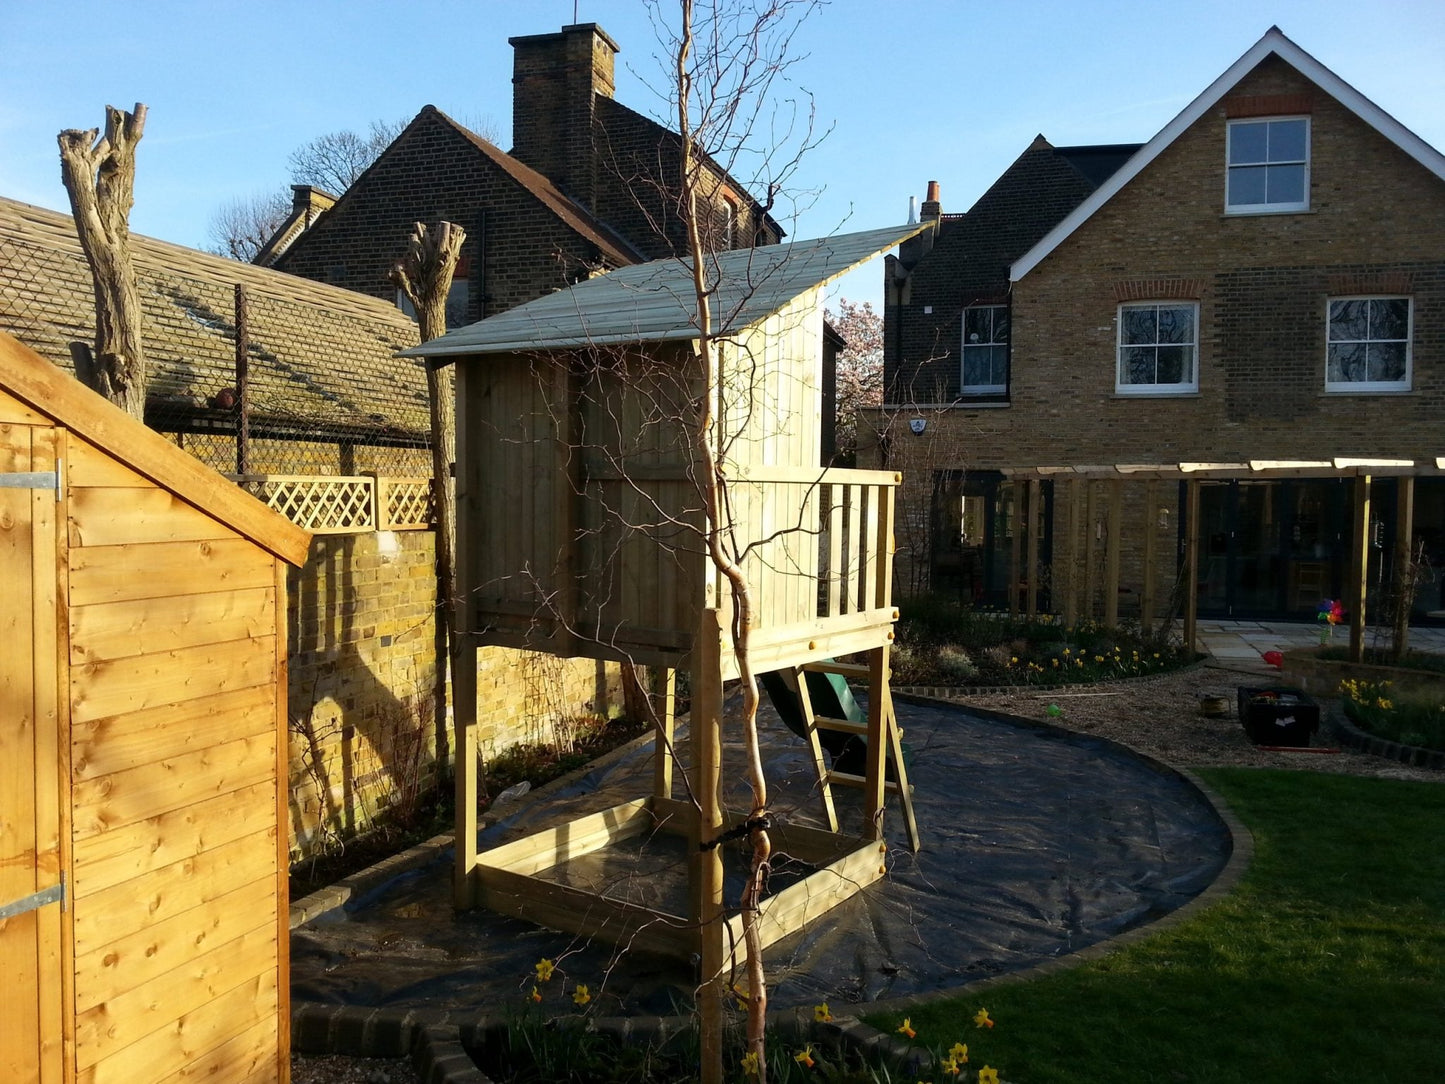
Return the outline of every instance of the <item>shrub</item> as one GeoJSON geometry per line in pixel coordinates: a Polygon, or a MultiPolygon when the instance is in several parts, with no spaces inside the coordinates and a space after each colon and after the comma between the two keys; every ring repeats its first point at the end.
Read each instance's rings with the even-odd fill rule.
{"type": "Polygon", "coordinates": [[[1393,693],[1391,681],[1343,680],[1339,689],[1345,712],[1361,729],[1386,740],[1437,750],[1445,750],[1445,708],[1438,691],[1424,690],[1393,693]]]}

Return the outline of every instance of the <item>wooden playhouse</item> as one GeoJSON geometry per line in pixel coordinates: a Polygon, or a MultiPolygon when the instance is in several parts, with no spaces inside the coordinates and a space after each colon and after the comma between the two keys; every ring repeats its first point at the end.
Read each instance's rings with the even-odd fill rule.
{"type": "Polygon", "coordinates": [[[755,671],[786,671],[796,686],[805,666],[862,678],[869,692],[869,718],[850,727],[868,739],[867,771],[860,777],[829,770],[815,730],[850,728],[848,720],[808,719],[824,827],[773,827],[774,847],[804,858],[817,871],[764,901],[761,926],[765,944],[786,936],[879,877],[883,805],[888,792],[909,793],[884,779],[885,750],[901,761],[887,682],[887,655],[896,613],[890,602],[894,473],[829,469],[820,465],[824,329],[821,291],[829,281],[916,233],[919,227],[896,228],[717,254],[708,262],[718,375],[709,387],[697,350],[698,321],[689,268],[680,260],[662,260],[614,271],[424,344],[412,352],[457,365],[459,627],[468,645],[499,644],[570,656],[628,660],[653,668],[658,737],[651,795],[477,855],[474,693],[458,690],[457,898],[563,930],[685,956],[701,951],[706,977],[716,976],[724,941],[740,944],[738,916],[724,917],[717,849],[704,851],[734,818],[716,800],[723,682],[738,674],[725,635],[729,595],[703,548],[704,511],[693,423],[702,397],[711,397],[716,421],[709,440],[725,468],[725,499],[756,603],[751,652],[755,671]],[[547,878],[547,871],[573,858],[654,830],[681,834],[693,855],[687,916],[596,895],[547,878]],[[692,704],[686,785],[675,798],[671,747],[673,673],[690,671],[692,704]],[[863,788],[862,831],[840,834],[830,787],[842,782],[863,788]],[[866,651],[867,665],[842,666],[829,660],[866,651]]]}
{"type": "Polygon", "coordinates": [[[285,570],[306,560],[309,536],[13,339],[0,333],[0,741],[0,971],[5,983],[0,1075],[6,1082],[283,1081],[288,1079],[285,570]]]}

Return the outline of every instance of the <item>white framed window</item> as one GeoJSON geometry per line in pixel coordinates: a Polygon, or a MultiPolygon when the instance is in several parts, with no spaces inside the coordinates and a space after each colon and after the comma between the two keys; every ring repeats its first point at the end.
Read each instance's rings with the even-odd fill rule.
{"type": "Polygon", "coordinates": [[[1327,332],[1326,390],[1346,392],[1401,391],[1411,387],[1412,302],[1409,297],[1340,297],[1328,301],[1327,332]]]}
{"type": "Polygon", "coordinates": [[[1008,383],[1010,318],[1008,305],[979,305],[965,308],[963,315],[963,332],[961,389],[963,396],[1006,395],[1008,383]]]}
{"type": "Polygon", "coordinates": [[[1120,304],[1118,312],[1118,338],[1116,392],[1123,394],[1174,394],[1197,391],[1198,304],[1194,302],[1171,301],[1120,304]]]}
{"type": "Polygon", "coordinates": [[[1309,208],[1310,125],[1308,117],[1285,117],[1228,121],[1227,129],[1227,164],[1226,211],[1233,213],[1258,213],[1304,211],[1309,208]]]}

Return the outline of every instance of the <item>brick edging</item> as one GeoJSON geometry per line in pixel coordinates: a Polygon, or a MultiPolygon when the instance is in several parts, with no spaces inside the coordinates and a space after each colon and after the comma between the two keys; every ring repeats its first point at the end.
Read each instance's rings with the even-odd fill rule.
{"type": "Polygon", "coordinates": [[[1337,734],[1341,744],[1366,754],[1391,759],[1406,765],[1434,770],[1445,770],[1445,751],[1437,750],[1390,741],[1361,730],[1349,719],[1339,701],[1328,703],[1327,711],[1329,720],[1337,734]]]}
{"type": "Polygon", "coordinates": [[[1059,692],[1087,687],[1140,684],[1158,681],[1204,668],[1213,660],[1208,654],[1200,654],[1195,659],[1179,667],[1156,673],[1133,675],[1102,681],[1043,684],[1021,684],[988,686],[966,685],[901,685],[891,687],[893,692],[940,700],[955,704],[963,697],[990,696],[1059,692]]]}

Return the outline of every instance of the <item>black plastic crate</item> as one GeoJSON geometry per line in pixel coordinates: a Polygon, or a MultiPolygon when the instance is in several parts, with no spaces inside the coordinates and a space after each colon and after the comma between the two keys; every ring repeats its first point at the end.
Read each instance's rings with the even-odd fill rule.
{"type": "Polygon", "coordinates": [[[1320,712],[1318,704],[1301,690],[1287,687],[1238,687],[1238,714],[1248,737],[1255,745],[1306,747],[1310,745],[1311,735],[1319,730],[1320,712]]]}

